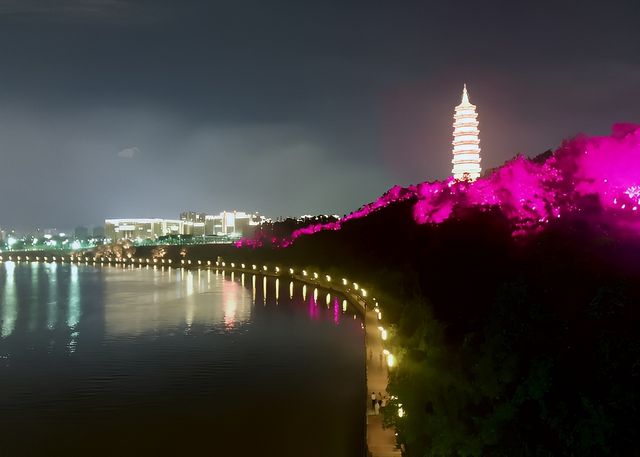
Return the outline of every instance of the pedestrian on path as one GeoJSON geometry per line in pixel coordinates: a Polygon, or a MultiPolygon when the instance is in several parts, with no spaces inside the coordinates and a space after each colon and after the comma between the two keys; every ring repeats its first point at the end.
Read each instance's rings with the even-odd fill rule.
{"type": "Polygon", "coordinates": [[[375,406],[377,402],[377,400],[375,392],[372,392],[371,397],[371,405],[373,410],[375,410],[375,406]]]}
{"type": "Polygon", "coordinates": [[[381,392],[378,392],[376,400],[379,407],[382,405],[382,396],[381,392]]]}
{"type": "Polygon", "coordinates": [[[375,404],[374,409],[375,415],[379,415],[380,411],[380,403],[376,401],[375,404]]]}

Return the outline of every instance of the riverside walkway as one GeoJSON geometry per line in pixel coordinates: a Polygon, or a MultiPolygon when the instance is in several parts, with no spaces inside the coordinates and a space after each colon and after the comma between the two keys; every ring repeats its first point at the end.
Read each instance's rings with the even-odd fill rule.
{"type": "Polygon", "coordinates": [[[401,456],[400,450],[396,448],[395,432],[393,428],[383,428],[382,414],[376,415],[371,405],[370,397],[372,392],[381,393],[383,397],[388,394],[386,390],[388,382],[388,369],[386,359],[383,353],[384,348],[380,332],[378,328],[379,324],[377,314],[372,307],[367,307],[360,298],[349,293],[343,292],[353,301],[357,303],[363,312],[363,317],[365,328],[365,345],[367,392],[367,445],[370,457],[397,457],[401,456]]]}

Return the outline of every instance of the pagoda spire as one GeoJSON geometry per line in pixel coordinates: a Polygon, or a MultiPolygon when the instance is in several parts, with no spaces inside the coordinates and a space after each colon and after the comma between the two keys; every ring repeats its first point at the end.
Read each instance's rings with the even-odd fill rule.
{"type": "Polygon", "coordinates": [[[455,107],[453,141],[453,160],[452,158],[453,168],[452,173],[454,178],[458,180],[472,181],[480,177],[481,169],[480,164],[481,160],[480,156],[479,123],[477,120],[476,106],[470,103],[466,85],[464,83],[461,103],[455,107]]]}
{"type": "Polygon", "coordinates": [[[468,96],[467,88],[465,83],[463,87],[463,91],[461,103],[464,104],[470,104],[470,102],[468,96]]]}

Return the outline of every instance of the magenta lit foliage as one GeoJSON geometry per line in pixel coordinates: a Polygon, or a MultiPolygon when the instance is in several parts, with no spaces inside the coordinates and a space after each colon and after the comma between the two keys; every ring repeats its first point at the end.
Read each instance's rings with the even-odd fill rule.
{"type": "MultiPolygon", "coordinates": [[[[637,236],[640,232],[640,124],[615,124],[610,136],[592,136],[581,135],[566,141],[545,161],[533,161],[519,155],[490,174],[473,182],[455,181],[452,177],[444,181],[427,182],[405,188],[395,186],[374,202],[336,222],[313,225],[294,231],[287,240],[271,240],[275,246],[285,247],[301,236],[325,230],[338,230],[346,221],[364,217],[392,203],[413,198],[416,202],[413,211],[415,222],[422,224],[438,224],[456,215],[457,210],[468,208],[486,209],[498,207],[512,224],[514,237],[540,231],[552,220],[570,214],[598,218],[608,226],[637,236]]],[[[262,240],[246,240],[238,244],[254,246],[263,245],[262,240]]]]}

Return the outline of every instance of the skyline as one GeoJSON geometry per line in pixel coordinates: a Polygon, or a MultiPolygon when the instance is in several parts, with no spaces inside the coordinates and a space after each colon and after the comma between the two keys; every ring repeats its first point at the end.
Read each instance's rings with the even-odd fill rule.
{"type": "Polygon", "coordinates": [[[635,102],[640,96],[640,66],[634,57],[640,50],[632,2],[618,2],[612,5],[586,4],[579,11],[569,6],[500,4],[498,10],[467,2],[461,15],[459,5],[407,5],[401,9],[375,3],[361,9],[356,5],[297,5],[289,1],[270,8],[251,1],[238,6],[200,5],[194,2],[67,1],[57,9],[38,1],[0,1],[0,52],[5,66],[0,75],[0,152],[2,156],[0,222],[3,227],[70,227],[95,224],[109,217],[173,217],[184,210],[214,211],[225,207],[259,211],[272,217],[312,213],[345,214],[378,197],[395,184],[404,185],[446,177],[450,172],[451,110],[459,101],[460,88],[465,81],[482,111],[483,168],[490,169],[521,152],[530,156],[558,147],[562,140],[578,133],[606,134],[614,122],[640,120],[635,102]]]}

